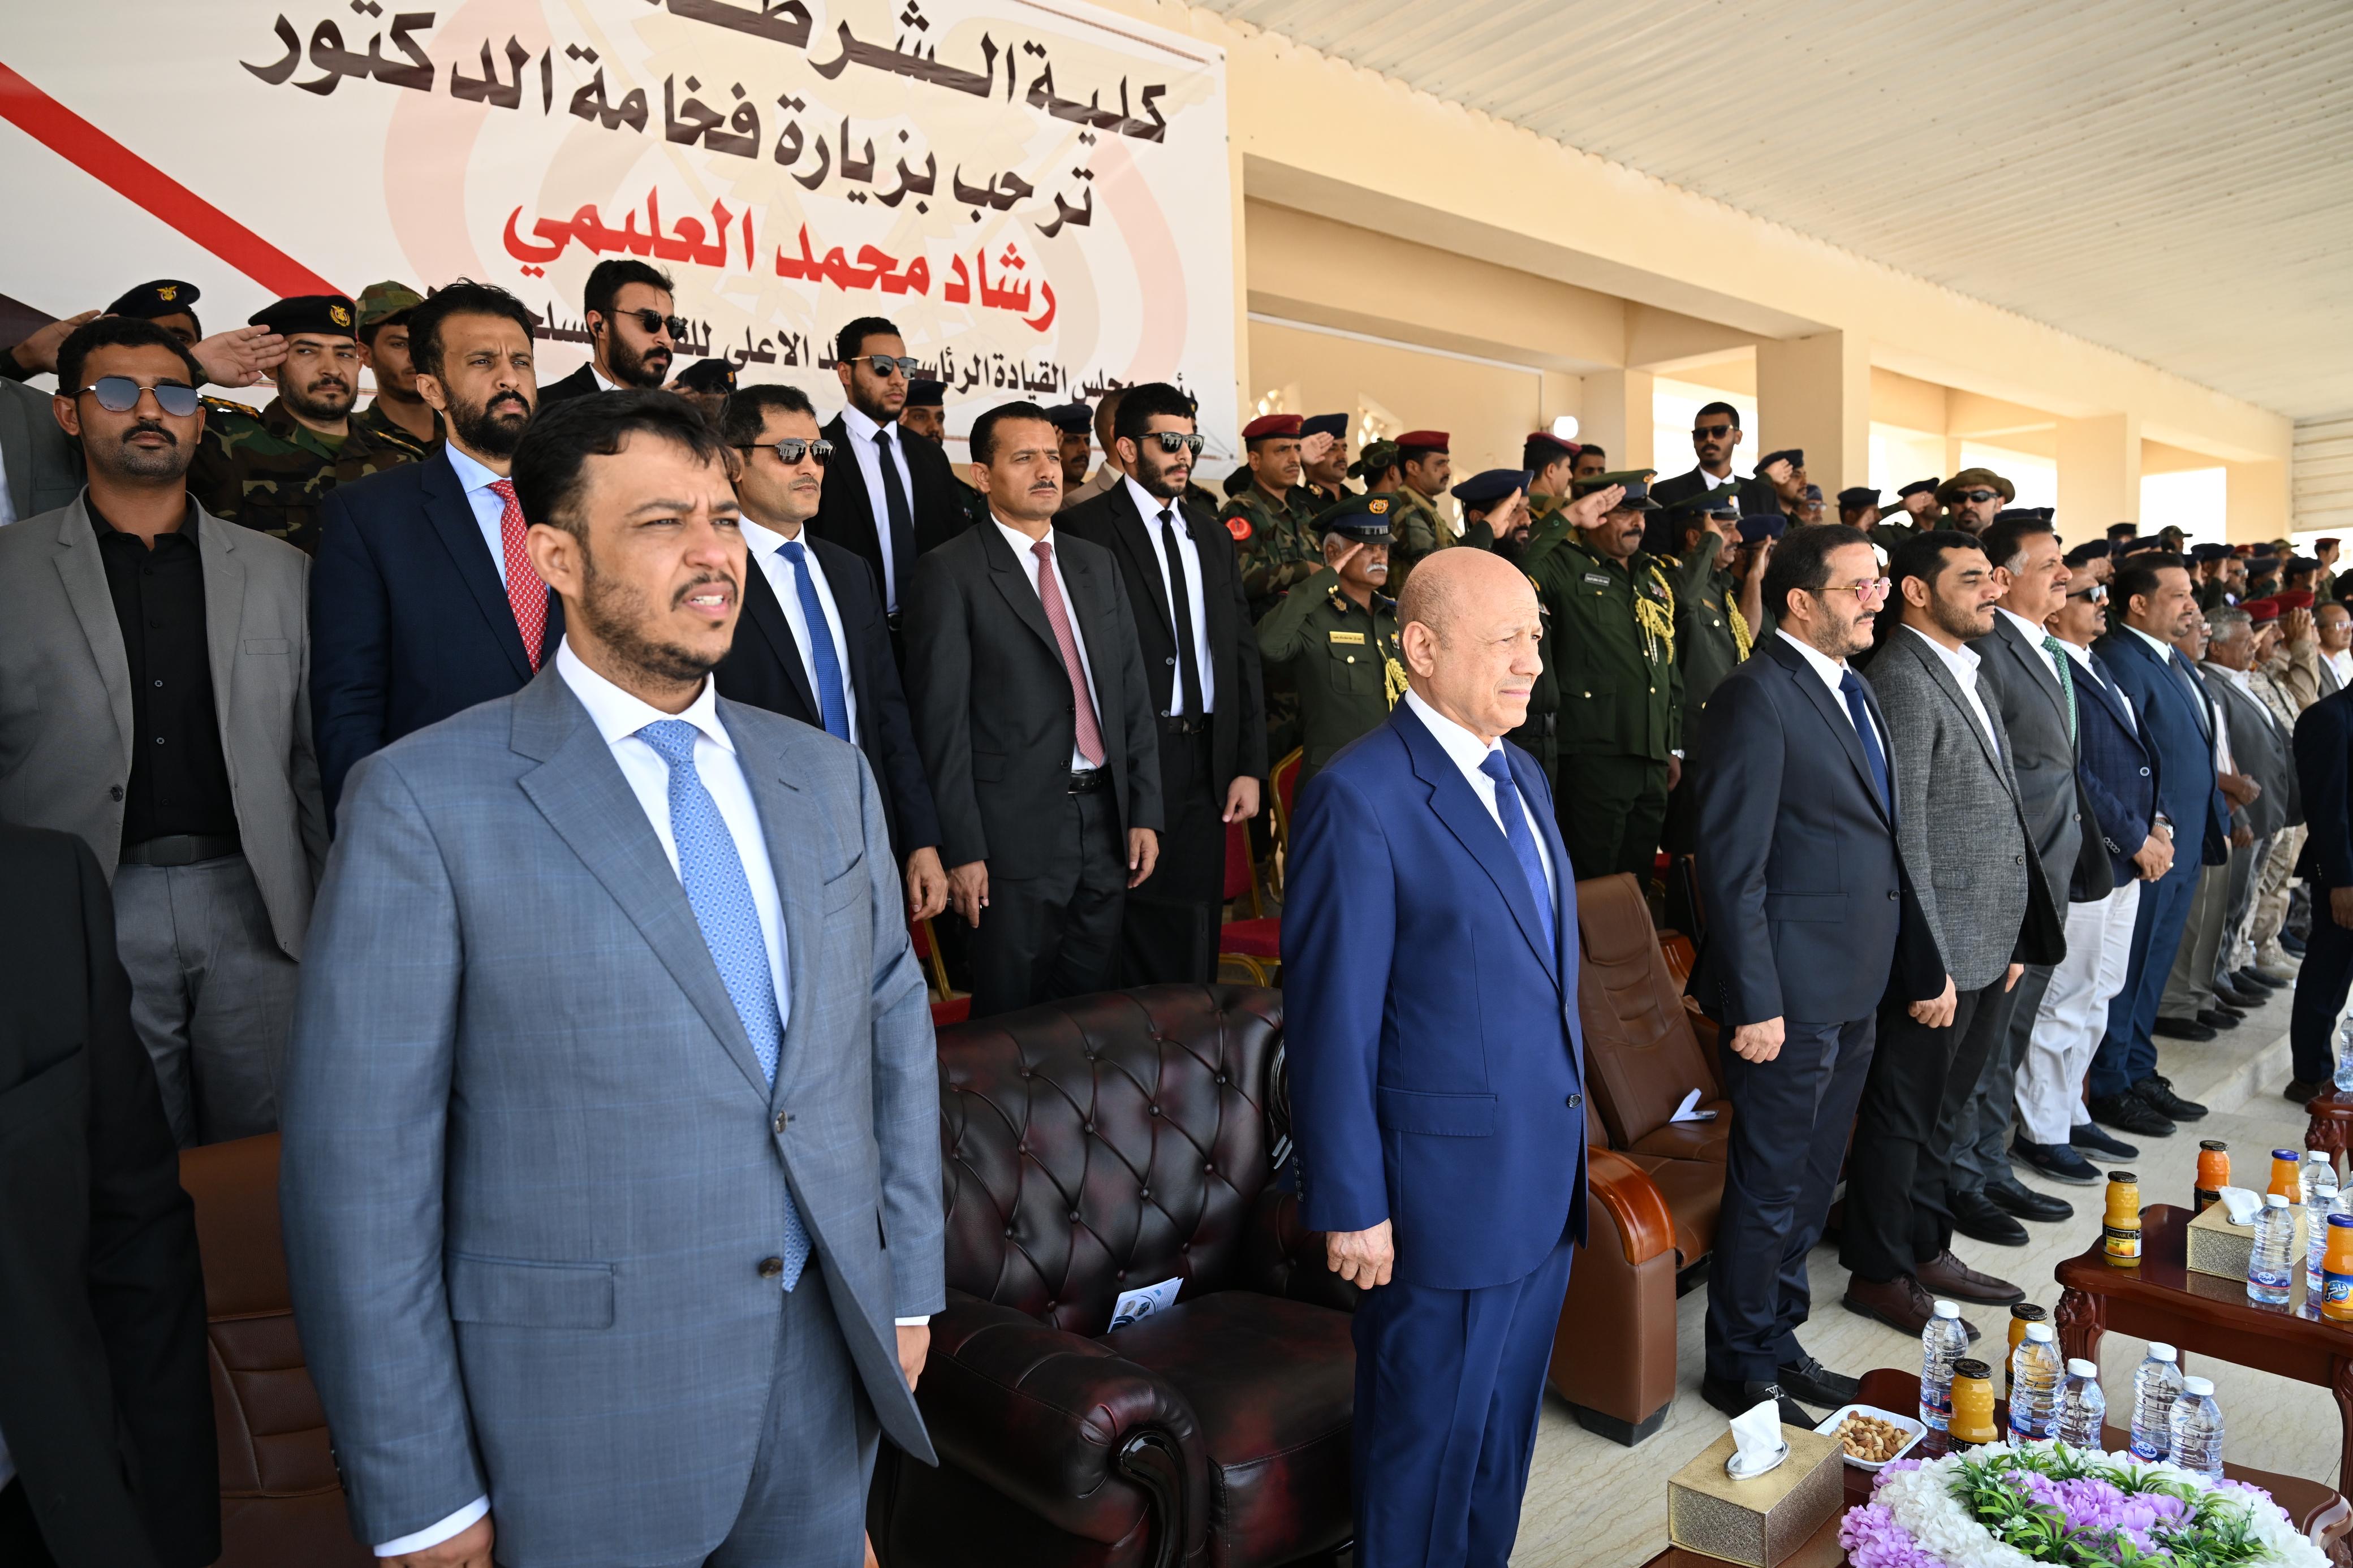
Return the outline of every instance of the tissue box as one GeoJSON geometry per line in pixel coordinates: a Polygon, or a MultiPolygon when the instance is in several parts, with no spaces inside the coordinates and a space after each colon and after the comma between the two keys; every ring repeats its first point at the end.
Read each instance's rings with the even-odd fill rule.
{"type": "Polygon", "coordinates": [[[1839,1442],[1811,1431],[1786,1426],[1780,1430],[1791,1451],[1780,1467],[1755,1479],[1734,1480],[1724,1468],[1736,1447],[1729,1430],[1670,1479],[1668,1536],[1674,1546],[1752,1568],[1778,1568],[1839,1510],[1843,1500],[1843,1464],[1839,1442]]]}
{"type": "MultiPolygon", "coordinates": [[[[2253,1226],[2234,1226],[2228,1223],[2225,1206],[2216,1202],[2193,1218],[2185,1228],[2185,1260],[2188,1270],[2245,1282],[2252,1251],[2253,1226]]],[[[2300,1266],[2307,1248],[2306,1213],[2299,1206],[2291,1209],[2295,1223],[2295,1242],[2291,1255],[2300,1266]]]]}

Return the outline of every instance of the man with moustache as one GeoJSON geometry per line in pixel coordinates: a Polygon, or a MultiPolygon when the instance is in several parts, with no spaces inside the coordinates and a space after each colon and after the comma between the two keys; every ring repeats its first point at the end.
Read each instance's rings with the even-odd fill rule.
{"type": "Polygon", "coordinates": [[[628,388],[657,389],[665,385],[685,323],[674,314],[674,289],[670,275],[641,260],[608,258],[591,270],[584,293],[584,321],[591,340],[591,362],[543,389],[538,401],[545,406],[594,392],[628,388]]]}
{"type": "Polygon", "coordinates": [[[387,279],[366,287],[356,300],[357,334],[362,362],[373,376],[377,393],[366,409],[353,416],[353,423],[384,438],[416,447],[420,458],[445,437],[441,417],[417,392],[414,362],[408,351],[408,315],[423,298],[401,282],[387,279]]]}
{"type": "Polygon", "coordinates": [[[1680,541],[1673,537],[1673,521],[1679,509],[1716,490],[1728,491],[1737,506],[1736,516],[1771,509],[1767,485],[1752,479],[1745,480],[1732,471],[1733,457],[1745,437],[1737,408],[1719,400],[1702,406],[1694,417],[1691,438],[1697,463],[1693,470],[1656,481],[1651,496],[1663,510],[1652,518],[1653,531],[1645,538],[1644,549],[1660,557],[1679,552],[1680,541]]]}
{"type": "Polygon", "coordinates": [[[352,417],[362,362],[353,301],[339,294],[283,298],[249,318],[249,323],[283,337],[286,353],[274,374],[279,396],[259,412],[224,399],[207,398],[204,429],[187,478],[190,492],[212,514],[286,541],[311,555],[319,550],[321,509],[338,487],[417,460],[417,447],[375,433],[352,417]]]}
{"type": "Polygon", "coordinates": [[[2015,485],[1986,468],[1964,469],[1936,489],[1936,500],[1947,509],[1942,527],[1979,536],[1991,527],[1996,518],[2015,501],[2015,485]]]}
{"type": "Polygon", "coordinates": [[[1302,754],[1300,789],[1342,749],[1385,721],[1406,689],[1395,601],[1385,595],[1395,497],[1366,494],[1342,502],[1320,515],[1322,567],[1282,595],[1256,626],[1259,646],[1271,687],[1279,678],[1295,691],[1302,754]]]}
{"type": "Polygon", "coordinates": [[[1338,502],[1349,493],[1346,484],[1348,463],[1346,435],[1348,419],[1345,414],[1333,413],[1304,417],[1301,423],[1303,486],[1314,494],[1318,507],[1338,502]]]}
{"type": "Polygon", "coordinates": [[[1780,511],[1794,527],[1799,525],[1808,483],[1803,449],[1790,448],[1766,454],[1758,461],[1751,485],[1757,487],[1755,499],[1761,503],[1760,510],[1780,511]]]}
{"type": "Polygon", "coordinates": [[[1220,511],[1219,520],[1239,551],[1244,589],[1253,616],[1263,616],[1283,593],[1314,574],[1316,562],[1312,525],[1319,508],[1315,497],[1302,487],[1302,419],[1296,415],[1271,414],[1253,418],[1241,429],[1249,482],[1220,511]]]}
{"type": "Polygon", "coordinates": [[[509,478],[510,463],[535,403],[531,314],[519,300],[496,287],[462,279],[439,290],[410,315],[410,342],[422,396],[447,420],[448,440],[433,457],[332,494],[324,511],[323,538],[311,584],[312,704],[324,797],[332,819],[346,775],[360,760],[404,735],[525,685],[563,637],[562,608],[531,566],[526,542],[528,523],[509,478]]]}
{"type": "Polygon", "coordinates": [[[1399,503],[1391,516],[1391,588],[1401,595],[1414,564],[1432,552],[1456,543],[1461,535],[1440,512],[1438,498],[1448,493],[1451,476],[1451,437],[1449,432],[1424,429],[1406,432],[1398,437],[1401,482],[1396,493],[1399,503]]]}

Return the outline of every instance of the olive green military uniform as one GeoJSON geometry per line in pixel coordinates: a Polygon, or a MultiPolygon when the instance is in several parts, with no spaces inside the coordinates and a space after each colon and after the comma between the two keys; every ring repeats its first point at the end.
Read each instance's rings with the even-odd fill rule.
{"type": "Polygon", "coordinates": [[[395,446],[411,448],[420,459],[438,449],[446,439],[446,423],[438,411],[433,411],[433,437],[422,443],[410,432],[392,420],[384,409],[383,400],[380,396],[372,400],[366,409],[351,416],[351,423],[395,446]]]}
{"type": "Polygon", "coordinates": [[[1435,500],[1421,493],[1409,484],[1400,484],[1393,493],[1398,503],[1391,515],[1392,542],[1390,546],[1388,588],[1400,595],[1412,566],[1428,554],[1458,542],[1459,535],[1441,515],[1435,500]]]}
{"type": "Polygon", "coordinates": [[[1740,584],[1734,573],[1720,566],[1724,540],[1713,528],[1702,532],[1697,546],[1668,575],[1675,595],[1676,658],[1682,672],[1686,735],[1691,731],[1690,718],[1703,710],[1716,686],[1752,651],[1757,636],[1739,608],[1740,584]]]}
{"type": "MultiPolygon", "coordinates": [[[[1557,645],[1557,628],[1541,584],[1534,576],[1535,563],[1553,551],[1572,530],[1556,508],[1533,528],[1520,561],[1537,590],[1539,613],[1543,622],[1539,650],[1541,668],[1530,689],[1526,721],[1505,738],[1530,753],[1538,763],[1558,798],[1558,764],[1559,688],[1554,667],[1562,651],[1557,645]]],[[[1462,544],[1473,545],[1473,534],[1486,534],[1484,521],[1466,529],[1462,544]]]]}
{"type": "Polygon", "coordinates": [[[1268,672],[1282,669],[1296,693],[1303,757],[1298,783],[1302,787],[1340,749],[1383,722],[1406,689],[1395,601],[1378,594],[1372,595],[1369,610],[1360,609],[1346,596],[1337,573],[1326,565],[1292,589],[1257,626],[1260,647],[1268,672]]]}
{"type": "Polygon", "coordinates": [[[348,435],[339,439],[320,434],[297,422],[278,399],[258,414],[245,405],[207,396],[206,425],[186,480],[191,493],[213,514],[283,540],[311,554],[318,545],[318,510],[335,487],[419,458],[419,449],[406,441],[396,444],[353,421],[348,435]]]}
{"type": "Polygon", "coordinates": [[[1630,870],[1647,888],[1666,811],[1668,761],[1681,744],[1682,676],[1675,660],[1675,601],[1665,562],[1641,552],[1623,563],[1589,548],[1582,535],[1567,528],[1541,554],[1532,550],[1528,572],[1550,616],[1546,640],[1557,653],[1549,662],[1558,689],[1558,823],[1579,880],[1630,870]]]}

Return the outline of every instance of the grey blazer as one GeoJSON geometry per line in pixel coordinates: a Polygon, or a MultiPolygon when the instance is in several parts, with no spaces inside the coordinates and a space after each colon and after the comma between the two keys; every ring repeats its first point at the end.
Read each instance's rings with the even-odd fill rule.
{"type": "Polygon", "coordinates": [[[1970,645],[1980,657],[1979,689],[2003,727],[2021,806],[2041,860],[2046,886],[2063,889],[2071,881],[2083,840],[2076,778],[2077,742],[2069,722],[2066,697],[2040,647],[2031,645],[2009,619],[1997,614],[1994,632],[1970,645]]]}
{"type": "MultiPolygon", "coordinates": [[[[120,854],[133,742],[129,665],[91,520],[78,494],[70,504],[0,530],[0,819],[69,831],[89,842],[111,880],[120,854]]],[[[299,960],[328,845],[309,710],[308,557],[280,541],[199,510],[196,517],[211,677],[238,830],[280,948],[299,960]]]]}
{"type": "Polygon", "coordinates": [[[2263,792],[2248,805],[2234,812],[2259,840],[2303,821],[2291,735],[2284,731],[2260,700],[2241,689],[2226,667],[2202,660],[2200,668],[2209,692],[2224,715],[2231,751],[2237,771],[2254,779],[2263,792]]]}
{"type": "Polygon", "coordinates": [[[2001,750],[1997,752],[1949,670],[1918,634],[1898,626],[1867,673],[1889,728],[1898,799],[1898,844],[1921,910],[1957,989],[1971,991],[2000,980],[2017,953],[2032,888],[2042,882],[2028,864],[2031,838],[2025,828],[1999,707],[1978,681],[2001,750]]]}
{"type": "Polygon", "coordinates": [[[0,467],[5,467],[6,491],[16,518],[20,522],[72,502],[83,484],[82,461],[79,448],[57,424],[52,408],[52,395],[13,381],[0,380],[0,467]]]}
{"type": "Polygon", "coordinates": [[[802,1289],[819,1279],[882,1431],[925,1463],[934,1457],[896,1360],[894,1317],[931,1314],[945,1303],[937,1088],[932,1026],[873,778],[860,752],[797,721],[719,700],[765,831],[786,929],[790,1014],[771,1091],[675,873],[606,742],[551,658],[530,685],[406,737],[359,763],[346,784],[290,1041],[283,1102],[281,1208],[293,1300],[361,1542],[382,1542],[427,1527],[487,1492],[505,1562],[695,1562],[717,1547],[741,1508],[773,1391],[782,1296],[759,1265],[781,1250],[787,1187],[817,1245],[802,1289]]]}

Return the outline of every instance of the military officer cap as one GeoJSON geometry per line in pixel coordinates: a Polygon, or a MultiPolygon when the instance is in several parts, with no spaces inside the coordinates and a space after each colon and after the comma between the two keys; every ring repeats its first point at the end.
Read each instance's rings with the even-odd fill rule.
{"type": "Polygon", "coordinates": [[[1646,469],[1613,470],[1575,480],[1571,485],[1573,495],[1579,498],[1612,486],[1625,486],[1628,489],[1628,497],[1620,502],[1620,506],[1632,507],[1638,490],[1642,500],[1649,502],[1647,510],[1660,510],[1657,502],[1649,500],[1647,481],[1656,470],[1646,469]]]}
{"type": "Polygon", "coordinates": [[[1736,487],[1729,485],[1715,489],[1704,495],[1694,498],[1677,510],[1703,517],[1736,517],[1739,516],[1736,487]]]}
{"type": "Polygon", "coordinates": [[[910,379],[904,405],[912,407],[944,407],[945,384],[942,381],[926,378],[910,379]]]}
{"type": "Polygon", "coordinates": [[[1996,514],[1995,522],[2021,522],[2031,521],[2046,523],[2052,521],[2053,508],[2006,508],[1996,514]]]}
{"type": "Polygon", "coordinates": [[[2085,542],[2067,552],[2063,563],[2072,568],[2094,560],[2108,558],[2113,548],[2107,540],[2102,539],[2085,542]]]}
{"type": "Polygon", "coordinates": [[[2163,539],[2153,538],[2134,538],[2114,542],[2114,553],[2117,559],[2128,558],[2133,555],[2153,552],[2167,552],[2168,548],[2163,539]]]}
{"type": "Polygon", "coordinates": [[[1936,499],[1943,504],[1951,505],[1966,492],[1981,488],[1997,491],[2006,504],[2015,501],[2016,496],[2015,487],[2011,482],[1988,468],[1973,468],[1963,470],[1947,481],[1936,490],[1936,499]]]}
{"type": "Polygon", "coordinates": [[[736,390],[736,369],[730,360],[709,358],[695,362],[675,378],[683,390],[699,393],[726,395],[736,390]]]}
{"type": "Polygon", "coordinates": [[[262,326],[284,337],[302,333],[328,336],[354,337],[356,309],[349,297],[330,294],[283,298],[248,317],[248,324],[262,326]]]}
{"type": "Polygon", "coordinates": [[[1806,500],[1818,503],[1824,499],[1820,485],[1809,483],[1805,488],[1803,494],[1806,500]]]}
{"type": "Polygon", "coordinates": [[[1388,543],[1391,538],[1390,512],[1396,503],[1393,497],[1387,495],[1349,496],[1327,510],[1315,520],[1319,535],[1340,534],[1353,542],[1367,543],[1388,543]]]}
{"type": "Polygon", "coordinates": [[[2260,561],[2268,561],[2274,559],[2276,554],[2275,547],[2268,542],[2255,543],[2251,548],[2251,558],[2260,561]]]}
{"type": "Polygon", "coordinates": [[[2317,572],[2323,564],[2316,559],[2302,556],[2291,556],[2286,561],[2285,571],[2290,574],[2301,574],[2317,572]]]}
{"type": "Polygon", "coordinates": [[[1374,478],[1399,461],[1399,447],[1395,441],[1377,440],[1366,445],[1345,471],[1350,478],[1368,479],[1374,478]]]}
{"type": "Polygon", "coordinates": [[[1841,510],[1858,510],[1879,505],[1880,491],[1876,488],[1862,487],[1852,487],[1838,493],[1837,501],[1841,510]]]}
{"type": "Polygon", "coordinates": [[[1304,417],[1300,422],[1299,433],[1303,437],[1316,435],[1328,435],[1337,439],[1345,437],[1348,416],[1340,412],[1304,417]]]}
{"type": "Polygon", "coordinates": [[[1302,435],[1302,416],[1293,414],[1267,414],[1250,421],[1242,429],[1241,436],[1245,442],[1273,438],[1296,438],[1302,435]]]}
{"type": "Polygon", "coordinates": [[[1942,482],[1938,478],[1931,478],[1913,482],[1901,488],[1895,494],[1898,500],[1907,500],[1915,495],[1936,492],[1942,482]]]}
{"type": "Polygon", "coordinates": [[[1786,460],[1793,468],[1804,468],[1804,456],[1802,448],[1784,448],[1765,455],[1757,461],[1756,469],[1759,474],[1776,463],[1786,460]]]}
{"type": "Polygon", "coordinates": [[[1060,432],[1067,435],[1086,434],[1092,430],[1092,413],[1084,402],[1073,402],[1056,405],[1047,410],[1048,417],[1060,432]]]}
{"type": "Polygon", "coordinates": [[[1767,540],[1778,540],[1787,531],[1788,519],[1779,511],[1746,514],[1739,521],[1738,531],[1741,542],[1746,544],[1767,540]]]}
{"type": "Polygon", "coordinates": [[[184,313],[195,319],[194,304],[202,297],[196,286],[175,279],[157,279],[139,285],[126,291],[105,308],[104,314],[151,320],[184,313]]]}
{"type": "Polygon", "coordinates": [[[2239,607],[2248,613],[2253,624],[2257,627],[2278,621],[2283,606],[2279,598],[2265,597],[2244,602],[2239,607]]]}
{"type": "Polygon", "coordinates": [[[2192,546],[2189,553],[2191,560],[2202,563],[2220,560],[2232,554],[2231,546],[2221,543],[2203,542],[2192,546]]]}
{"type": "Polygon", "coordinates": [[[1516,490],[1525,493],[1535,476],[1524,470],[1498,468],[1481,472],[1453,486],[1450,493],[1467,507],[1491,507],[1516,490]]]}
{"type": "Polygon", "coordinates": [[[1450,453],[1450,432],[1425,429],[1406,432],[1396,438],[1398,447],[1405,449],[1419,449],[1443,453],[1450,453]]]}
{"type": "Polygon", "coordinates": [[[396,280],[383,280],[370,285],[358,296],[355,308],[356,327],[359,333],[365,333],[381,325],[397,324],[415,308],[423,302],[423,298],[409,287],[396,280]]]}

